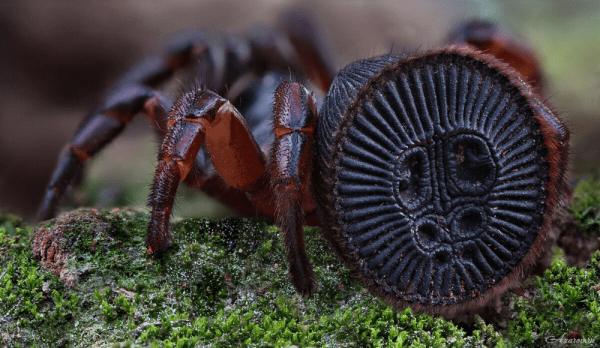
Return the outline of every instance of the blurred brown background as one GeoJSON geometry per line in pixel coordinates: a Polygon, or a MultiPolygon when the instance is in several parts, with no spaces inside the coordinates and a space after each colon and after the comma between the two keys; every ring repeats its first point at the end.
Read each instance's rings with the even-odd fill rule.
{"type": "MultiPolygon", "coordinates": [[[[548,82],[548,95],[574,133],[572,139],[573,152],[572,167],[577,176],[586,173],[597,174],[600,161],[600,122],[600,1],[551,1],[528,4],[519,2],[453,1],[434,1],[404,2],[388,0],[362,1],[197,1],[85,1],[81,2],[28,0],[14,1],[2,0],[0,4],[0,210],[17,213],[29,219],[33,216],[60,150],[69,139],[80,121],[108,85],[145,54],[157,48],[171,34],[182,29],[194,27],[220,29],[239,34],[256,23],[273,24],[284,9],[300,4],[314,14],[331,36],[340,67],[353,60],[387,52],[393,47],[397,50],[434,48],[442,42],[448,30],[463,20],[475,17],[494,20],[536,49],[544,66],[548,82]]],[[[72,195],[71,204],[124,205],[143,205],[156,159],[156,141],[145,118],[140,117],[127,128],[124,134],[91,163],[83,187],[72,195]],[[140,188],[132,197],[121,198],[126,187],[140,188]]],[[[219,216],[226,213],[205,203],[199,206],[191,203],[205,200],[186,198],[195,195],[183,189],[178,215],[219,216]]]]}

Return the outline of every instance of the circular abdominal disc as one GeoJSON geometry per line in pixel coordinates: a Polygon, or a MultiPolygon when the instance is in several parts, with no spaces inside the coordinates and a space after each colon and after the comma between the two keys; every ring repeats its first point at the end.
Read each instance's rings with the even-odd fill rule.
{"type": "Polygon", "coordinates": [[[504,73],[475,57],[454,52],[441,51],[398,62],[384,69],[366,84],[340,121],[340,131],[334,135],[329,150],[332,158],[323,160],[332,170],[330,203],[335,207],[336,215],[326,231],[363,282],[373,291],[397,307],[413,304],[432,311],[476,301],[496,287],[505,288],[532,260],[533,250],[541,247],[547,227],[545,216],[553,212],[556,196],[547,189],[560,186],[550,173],[549,152],[537,112],[504,73]]]}

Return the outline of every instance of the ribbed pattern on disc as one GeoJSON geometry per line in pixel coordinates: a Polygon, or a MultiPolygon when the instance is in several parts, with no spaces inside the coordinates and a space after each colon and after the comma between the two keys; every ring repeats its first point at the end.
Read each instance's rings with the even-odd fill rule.
{"type": "MultiPolygon", "coordinates": [[[[325,106],[324,118],[330,128],[340,129],[320,136],[333,138],[320,153],[323,162],[332,167],[337,224],[361,274],[401,300],[428,305],[451,305],[476,297],[508,276],[530,249],[542,224],[545,207],[547,176],[546,153],[537,123],[525,100],[503,75],[473,58],[452,54],[420,57],[382,70],[358,94],[359,101],[348,105],[347,111],[336,116],[325,106]]],[[[343,87],[352,72],[339,76],[330,99],[343,99],[343,87]]]]}

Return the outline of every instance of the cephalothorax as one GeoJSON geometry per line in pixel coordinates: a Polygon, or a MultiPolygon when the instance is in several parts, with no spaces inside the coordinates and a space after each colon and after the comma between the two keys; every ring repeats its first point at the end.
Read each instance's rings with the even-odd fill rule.
{"type": "Polygon", "coordinates": [[[41,208],[41,220],[54,216],[60,198],[80,166],[116,136],[136,113],[144,113],[155,123],[163,139],[148,205],[152,208],[146,241],[149,253],[161,254],[170,244],[169,219],[178,184],[183,181],[223,200],[243,213],[259,213],[274,219],[283,232],[292,283],[299,292],[310,295],[317,282],[304,248],[302,225],[320,225],[333,248],[369,289],[397,308],[409,305],[418,310],[447,313],[484,303],[485,299],[511,285],[542,250],[554,209],[565,191],[565,169],[567,165],[569,130],[540,99],[540,72],[528,51],[498,39],[497,32],[486,23],[470,23],[450,36],[460,44],[413,55],[385,55],[351,63],[334,76],[329,58],[306,20],[290,20],[286,36],[270,31],[241,40],[230,37],[207,38],[206,34],[190,35],[167,49],[165,54],[151,57],[136,66],[111,89],[104,100],[83,123],[61,157],[41,208]],[[152,88],[189,62],[197,62],[200,74],[212,89],[196,87],[180,96],[173,104],[152,88]],[[288,75],[303,76],[328,93],[319,108],[316,95],[297,82],[284,81],[288,75]],[[466,42],[490,51],[493,55],[466,46],[466,42]],[[228,100],[221,96],[229,85],[228,100]],[[217,174],[208,176],[213,166],[217,174]]]}

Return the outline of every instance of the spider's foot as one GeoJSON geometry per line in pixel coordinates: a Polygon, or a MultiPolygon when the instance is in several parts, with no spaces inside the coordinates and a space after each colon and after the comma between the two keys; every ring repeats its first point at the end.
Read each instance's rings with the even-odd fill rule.
{"type": "Polygon", "coordinates": [[[171,244],[173,238],[171,232],[167,229],[153,228],[152,224],[148,227],[148,232],[146,238],[146,242],[147,252],[152,255],[157,257],[161,256],[165,254],[171,244]]]}
{"type": "Polygon", "coordinates": [[[159,257],[165,254],[168,249],[170,245],[170,243],[166,243],[166,245],[162,247],[158,246],[153,246],[149,244],[148,243],[146,251],[147,249],[148,254],[151,254],[152,256],[159,257]]]}
{"type": "Polygon", "coordinates": [[[312,297],[312,294],[317,282],[316,281],[316,277],[310,264],[309,264],[304,267],[301,265],[296,265],[299,267],[290,267],[290,271],[289,275],[292,283],[297,292],[301,294],[304,297],[312,297]]]}
{"type": "MultiPolygon", "coordinates": [[[[159,256],[165,253],[173,240],[173,237],[169,227],[169,220],[171,213],[170,205],[172,205],[172,201],[166,203],[162,200],[160,194],[157,198],[151,199],[154,205],[148,204],[153,207],[148,224],[145,242],[148,253],[154,256],[159,256]],[[169,208],[164,208],[166,204],[169,208]]],[[[176,189],[176,185],[173,185],[174,187],[171,191],[167,193],[171,199],[174,197],[176,189]]],[[[153,195],[154,191],[156,184],[153,187],[153,195]]]]}

